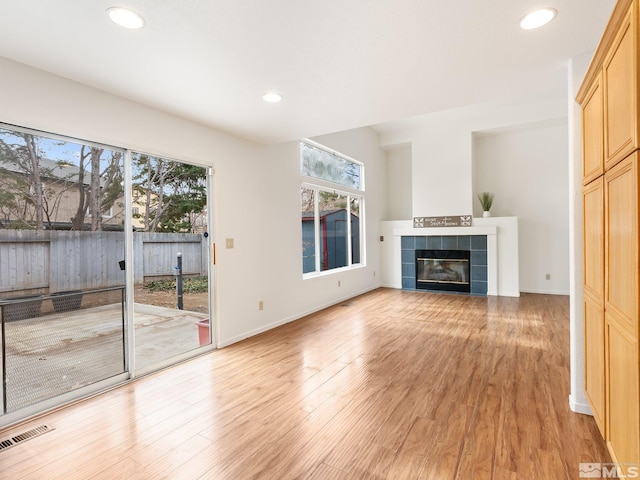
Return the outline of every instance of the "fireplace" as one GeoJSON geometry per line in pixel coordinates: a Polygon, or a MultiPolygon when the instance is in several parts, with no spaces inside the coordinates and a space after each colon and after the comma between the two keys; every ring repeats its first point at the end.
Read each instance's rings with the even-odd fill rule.
{"type": "Polygon", "coordinates": [[[415,250],[416,289],[462,292],[471,293],[470,268],[470,262],[471,256],[469,250],[415,250]]]}
{"type": "MultiPolygon", "coordinates": [[[[470,294],[484,296],[488,295],[488,235],[477,235],[401,235],[401,284],[403,289],[411,290],[422,289],[423,285],[417,287],[416,276],[416,250],[437,250],[470,251],[470,267],[469,271],[470,289],[470,294]]],[[[463,227],[467,229],[474,227],[463,227]]]]}

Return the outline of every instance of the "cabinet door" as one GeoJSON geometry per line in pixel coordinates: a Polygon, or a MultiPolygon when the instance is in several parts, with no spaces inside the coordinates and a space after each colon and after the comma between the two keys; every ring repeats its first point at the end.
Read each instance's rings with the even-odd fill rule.
{"type": "Polygon", "coordinates": [[[606,346],[607,364],[607,434],[606,438],[608,448],[615,462],[637,464],[640,460],[640,406],[638,376],[638,347],[637,338],[632,337],[625,330],[620,328],[617,321],[607,312],[606,346]]]}
{"type": "Polygon", "coordinates": [[[605,334],[604,311],[602,305],[585,294],[584,305],[584,336],[585,358],[585,392],[597,425],[602,435],[606,438],[605,411],[606,413],[605,396],[606,371],[605,366],[605,334]]]}
{"type": "Polygon", "coordinates": [[[583,187],[583,241],[584,291],[591,296],[593,300],[604,306],[604,182],[604,178],[600,177],[583,187]]]}
{"type": "Polygon", "coordinates": [[[610,50],[605,58],[603,69],[604,90],[605,154],[605,169],[609,169],[637,148],[637,113],[637,73],[636,6],[633,2],[628,12],[610,50]]]}
{"type": "Polygon", "coordinates": [[[600,177],[583,187],[583,203],[584,247],[583,251],[584,277],[584,332],[585,362],[585,389],[587,398],[597,424],[602,434],[606,439],[605,408],[605,335],[604,312],[604,178],[600,177]]]}
{"type": "Polygon", "coordinates": [[[605,332],[606,394],[606,438],[610,453],[616,462],[640,462],[639,442],[640,420],[638,334],[638,278],[639,274],[638,247],[638,153],[636,152],[619,163],[605,174],[605,312],[606,328],[605,332]]]}
{"type": "Polygon", "coordinates": [[[605,310],[614,312],[621,323],[632,335],[637,336],[639,291],[638,286],[639,265],[638,260],[638,154],[637,152],[621,162],[605,174],[605,310]]]}
{"type": "Polygon", "coordinates": [[[583,154],[583,183],[585,185],[604,173],[604,138],[603,97],[601,83],[601,75],[599,75],[590,88],[582,104],[582,122],[583,154]]]}

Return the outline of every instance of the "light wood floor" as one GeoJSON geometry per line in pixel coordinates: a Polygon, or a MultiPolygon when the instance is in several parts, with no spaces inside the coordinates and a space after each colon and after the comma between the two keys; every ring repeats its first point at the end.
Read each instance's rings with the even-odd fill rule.
{"type": "Polygon", "coordinates": [[[578,462],[610,462],[592,417],[571,413],[568,407],[569,383],[568,297],[524,294],[521,298],[486,298],[380,289],[282,327],[158,373],[1,433],[0,439],[46,422],[55,430],[0,452],[0,478],[5,479],[314,479],[486,479],[549,480],[578,478],[578,462]]]}

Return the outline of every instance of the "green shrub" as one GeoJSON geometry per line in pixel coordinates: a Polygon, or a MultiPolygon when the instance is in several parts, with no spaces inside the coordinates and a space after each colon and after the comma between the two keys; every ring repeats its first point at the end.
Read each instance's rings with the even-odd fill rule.
{"type": "MultiPolygon", "coordinates": [[[[187,278],[183,280],[183,293],[200,293],[207,292],[208,286],[208,277],[204,276],[203,277],[187,278]]],[[[176,280],[155,280],[149,282],[144,285],[144,288],[150,292],[162,292],[175,291],[176,287],[176,280]]]]}
{"type": "Polygon", "coordinates": [[[208,277],[198,277],[185,279],[183,285],[183,293],[202,293],[208,291],[208,277]]]}

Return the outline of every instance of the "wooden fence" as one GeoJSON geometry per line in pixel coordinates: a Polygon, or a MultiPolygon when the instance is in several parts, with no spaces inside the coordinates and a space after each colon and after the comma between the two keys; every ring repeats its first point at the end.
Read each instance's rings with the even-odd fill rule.
{"type": "MultiPolygon", "coordinates": [[[[125,258],[125,240],[123,232],[47,231],[19,230],[0,230],[0,294],[11,292],[10,296],[20,293],[52,293],[71,290],[84,290],[124,285],[125,275],[118,262],[125,258]]],[[[208,250],[206,238],[199,234],[135,232],[133,245],[134,271],[135,284],[158,278],[171,278],[174,274],[174,268],[177,264],[177,253],[181,251],[183,260],[183,275],[207,275],[208,250]]]]}

